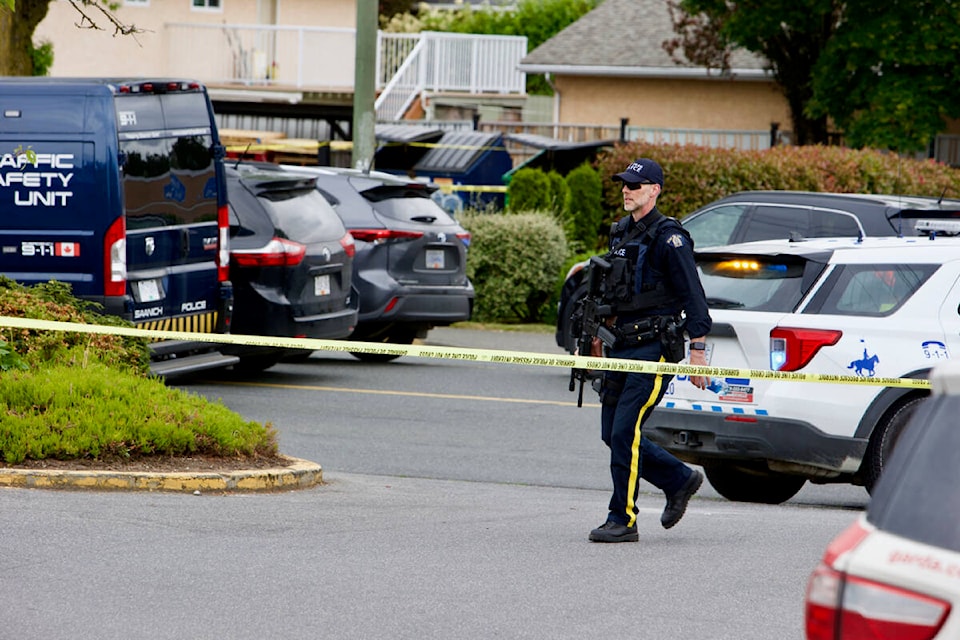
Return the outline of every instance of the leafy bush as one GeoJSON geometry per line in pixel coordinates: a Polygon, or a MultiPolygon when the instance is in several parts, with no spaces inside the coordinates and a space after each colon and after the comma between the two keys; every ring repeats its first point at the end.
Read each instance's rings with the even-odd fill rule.
{"type": "Polygon", "coordinates": [[[467,264],[467,273],[476,288],[476,299],[472,319],[483,322],[528,323],[549,319],[551,313],[555,313],[557,278],[568,252],[564,231],[550,212],[530,212],[511,215],[465,211],[458,220],[471,234],[471,244],[467,264]]]}
{"type": "MultiPolygon", "coordinates": [[[[276,435],[270,426],[246,421],[220,404],[165,386],[162,380],[148,376],[149,354],[144,339],[72,332],[4,328],[0,330],[0,456],[8,464],[16,464],[28,459],[112,459],[156,455],[275,456],[277,452],[276,435]]],[[[95,312],[92,304],[73,298],[68,285],[56,282],[27,287],[0,276],[0,315],[72,322],[130,326],[125,320],[95,312]]]]}
{"type": "MultiPolygon", "coordinates": [[[[70,332],[47,331],[0,327],[0,338],[30,366],[54,363],[75,363],[96,360],[110,366],[122,368],[145,374],[149,368],[149,353],[146,340],[142,338],[70,332]]],[[[134,326],[119,317],[98,313],[96,303],[79,300],[72,295],[70,284],[53,281],[27,287],[0,274],[0,315],[45,320],[116,326],[134,326]]]]}
{"type": "Polygon", "coordinates": [[[567,218],[571,221],[568,233],[568,240],[576,250],[596,251],[605,246],[603,235],[608,229],[601,229],[604,216],[604,211],[602,206],[603,184],[599,174],[588,163],[584,163],[569,173],[565,178],[570,194],[567,218]]]}
{"type": "Polygon", "coordinates": [[[568,223],[567,217],[569,210],[571,195],[570,188],[561,174],[554,170],[550,170],[546,175],[549,185],[549,189],[544,208],[552,212],[555,218],[556,218],[567,227],[568,223]]]}
{"type": "Polygon", "coordinates": [[[512,212],[524,212],[542,210],[550,204],[551,183],[546,173],[539,169],[533,168],[523,168],[514,173],[507,188],[507,211],[512,212]]]}

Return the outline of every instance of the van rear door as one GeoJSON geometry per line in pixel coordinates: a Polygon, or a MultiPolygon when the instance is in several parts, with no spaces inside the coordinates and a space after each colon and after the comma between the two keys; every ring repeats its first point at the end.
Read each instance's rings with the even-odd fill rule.
{"type": "Polygon", "coordinates": [[[206,332],[216,331],[223,318],[219,318],[220,286],[217,269],[218,245],[218,189],[213,131],[205,93],[189,92],[118,94],[115,100],[122,164],[127,233],[127,263],[129,290],[134,300],[133,319],[135,323],[151,328],[206,332]]]}

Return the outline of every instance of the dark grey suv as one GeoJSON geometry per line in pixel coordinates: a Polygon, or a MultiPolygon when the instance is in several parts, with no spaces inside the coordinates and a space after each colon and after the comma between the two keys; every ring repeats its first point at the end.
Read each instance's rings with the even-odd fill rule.
{"type": "MultiPolygon", "coordinates": [[[[233,333],[239,334],[326,339],[348,338],[356,325],[359,305],[357,292],[352,286],[355,243],[330,205],[317,191],[314,177],[279,170],[276,165],[261,163],[235,163],[227,167],[231,245],[230,274],[234,289],[233,333]]],[[[224,351],[241,358],[233,368],[249,372],[262,370],[278,362],[281,358],[304,354],[295,350],[241,345],[225,345],[224,351]]]]}
{"type": "MultiPolygon", "coordinates": [[[[705,205],[682,219],[681,223],[692,236],[696,249],[760,240],[796,238],[894,236],[914,236],[919,218],[960,218],[960,200],[915,196],[784,191],[749,191],[740,192],[705,205]]],[[[572,334],[570,318],[578,300],[585,295],[586,262],[581,262],[571,268],[565,278],[558,307],[556,343],[572,354],[577,340],[572,334]]]]}
{"type": "MultiPolygon", "coordinates": [[[[410,344],[417,338],[424,338],[430,328],[468,320],[472,312],[474,289],[466,275],[466,260],[470,234],[430,197],[434,187],[391,174],[328,167],[284,167],[294,171],[309,171],[317,180],[317,188],[333,206],[356,242],[353,282],[361,297],[358,324],[350,339],[362,341],[410,344]]],[[[398,356],[356,352],[354,356],[365,361],[389,361],[398,356]]]]}

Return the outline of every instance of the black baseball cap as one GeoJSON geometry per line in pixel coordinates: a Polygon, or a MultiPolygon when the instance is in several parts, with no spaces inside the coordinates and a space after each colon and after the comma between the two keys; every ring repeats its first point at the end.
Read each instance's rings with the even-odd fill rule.
{"type": "Polygon", "coordinates": [[[611,178],[615,181],[622,182],[629,185],[644,184],[658,184],[662,188],[664,183],[663,172],[659,164],[653,160],[646,158],[639,158],[629,165],[623,172],[616,174],[611,178]]]}

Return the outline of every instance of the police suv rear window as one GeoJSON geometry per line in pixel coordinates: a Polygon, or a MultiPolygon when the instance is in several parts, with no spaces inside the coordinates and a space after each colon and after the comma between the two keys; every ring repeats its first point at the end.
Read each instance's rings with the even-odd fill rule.
{"type": "Polygon", "coordinates": [[[784,312],[792,311],[803,297],[805,263],[801,261],[789,261],[747,256],[725,256],[714,259],[697,259],[702,282],[710,307],[716,309],[739,309],[784,312]]]}
{"type": "Polygon", "coordinates": [[[805,309],[804,313],[882,317],[892,314],[904,304],[937,269],[938,265],[924,264],[914,265],[900,264],[839,265],[832,271],[824,285],[805,309]]]}

